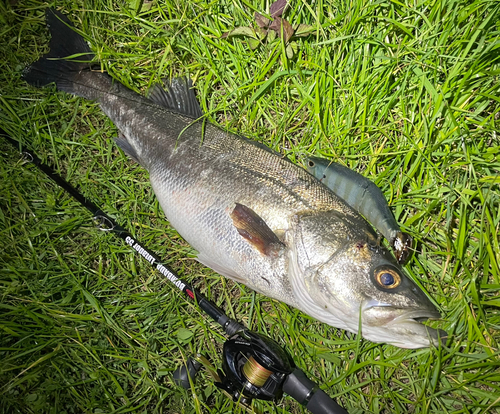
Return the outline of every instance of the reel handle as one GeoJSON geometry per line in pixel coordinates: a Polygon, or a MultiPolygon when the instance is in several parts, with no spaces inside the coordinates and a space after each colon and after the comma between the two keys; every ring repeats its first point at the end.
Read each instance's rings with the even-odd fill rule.
{"type": "Polygon", "coordinates": [[[283,384],[283,391],[304,406],[310,411],[315,414],[349,414],[346,410],[339,405],[332,399],[312,381],[299,369],[295,368],[293,372],[287,376],[283,384]]]}
{"type": "Polygon", "coordinates": [[[185,389],[190,389],[190,378],[193,383],[195,382],[195,377],[198,372],[202,366],[201,363],[191,358],[190,358],[185,362],[187,363],[182,365],[175,370],[173,374],[173,380],[176,384],[181,386],[185,389]]]}

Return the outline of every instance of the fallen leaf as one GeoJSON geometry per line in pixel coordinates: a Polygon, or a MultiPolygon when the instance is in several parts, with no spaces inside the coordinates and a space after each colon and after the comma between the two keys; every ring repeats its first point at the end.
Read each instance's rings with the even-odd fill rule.
{"type": "Polygon", "coordinates": [[[287,0],[278,0],[271,4],[269,11],[269,13],[273,19],[276,17],[280,17],[283,13],[287,5],[287,0]]]}
{"type": "Polygon", "coordinates": [[[270,29],[275,31],[283,40],[286,43],[293,36],[294,32],[293,28],[289,22],[279,17],[276,17],[269,27],[270,29]]]}
{"type": "Polygon", "coordinates": [[[272,21],[260,14],[261,13],[255,12],[255,20],[257,24],[260,28],[267,28],[271,22],[272,21]]]}

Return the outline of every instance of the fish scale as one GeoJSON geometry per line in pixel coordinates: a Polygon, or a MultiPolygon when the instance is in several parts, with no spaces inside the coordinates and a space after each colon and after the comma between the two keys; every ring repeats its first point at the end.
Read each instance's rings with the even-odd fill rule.
{"type": "Polygon", "coordinates": [[[48,9],[46,16],[51,31],[50,52],[25,70],[24,77],[29,83],[39,87],[54,82],[60,90],[96,101],[121,132],[115,141],[128,155],[149,171],[152,187],[171,225],[199,252],[198,260],[219,273],[272,298],[285,302],[330,325],[356,332],[361,328],[361,334],[370,341],[388,343],[407,348],[417,348],[439,343],[444,333],[421,325],[420,320],[441,317],[432,303],[415,283],[408,278],[393,257],[379,244],[372,228],[357,212],[309,173],[263,145],[217,127],[204,120],[189,81],[182,79],[171,80],[166,91],[156,85],[146,99],[105,74],[91,69],[92,52],[81,37],[73,31],[67,18],[58,12],[48,9]],[[79,60],[61,59],[69,55],[80,55],[79,60]]]}

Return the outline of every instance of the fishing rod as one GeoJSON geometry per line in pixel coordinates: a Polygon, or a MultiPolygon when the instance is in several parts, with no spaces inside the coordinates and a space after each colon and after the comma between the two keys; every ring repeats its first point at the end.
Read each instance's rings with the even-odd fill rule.
{"type": "MultiPolygon", "coordinates": [[[[160,273],[190,300],[194,302],[224,330],[228,337],[223,346],[222,369],[218,371],[219,381],[214,384],[230,395],[234,400],[248,406],[253,399],[270,400],[275,401],[282,397],[283,393],[288,394],[314,414],[348,414],[345,410],[332,399],[312,381],[295,364],[289,353],[271,338],[250,330],[238,322],[230,318],[216,305],[180,277],[153,252],[146,247],[95,204],[85,197],[46,164],[35,154],[27,149],[18,141],[10,137],[1,127],[0,134],[14,147],[19,150],[24,157],[74,198],[93,215],[94,219],[98,221],[100,230],[110,231],[120,238],[160,273]]],[[[174,373],[174,380],[185,388],[189,388],[192,380],[201,366],[199,362],[189,359],[186,364],[174,373]]]]}

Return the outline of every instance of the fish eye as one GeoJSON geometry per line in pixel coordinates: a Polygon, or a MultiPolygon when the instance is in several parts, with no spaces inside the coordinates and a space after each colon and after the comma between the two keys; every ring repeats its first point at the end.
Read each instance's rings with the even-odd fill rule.
{"type": "Polygon", "coordinates": [[[373,276],[378,285],[382,288],[387,289],[393,289],[397,287],[401,284],[401,277],[397,270],[391,267],[387,266],[380,266],[374,270],[373,276]]]}
{"type": "Polygon", "coordinates": [[[311,160],[308,161],[308,166],[312,168],[313,167],[315,166],[315,162],[311,160]]]}
{"type": "Polygon", "coordinates": [[[386,286],[390,286],[394,284],[394,277],[389,273],[382,273],[379,278],[381,283],[386,286]]]}

